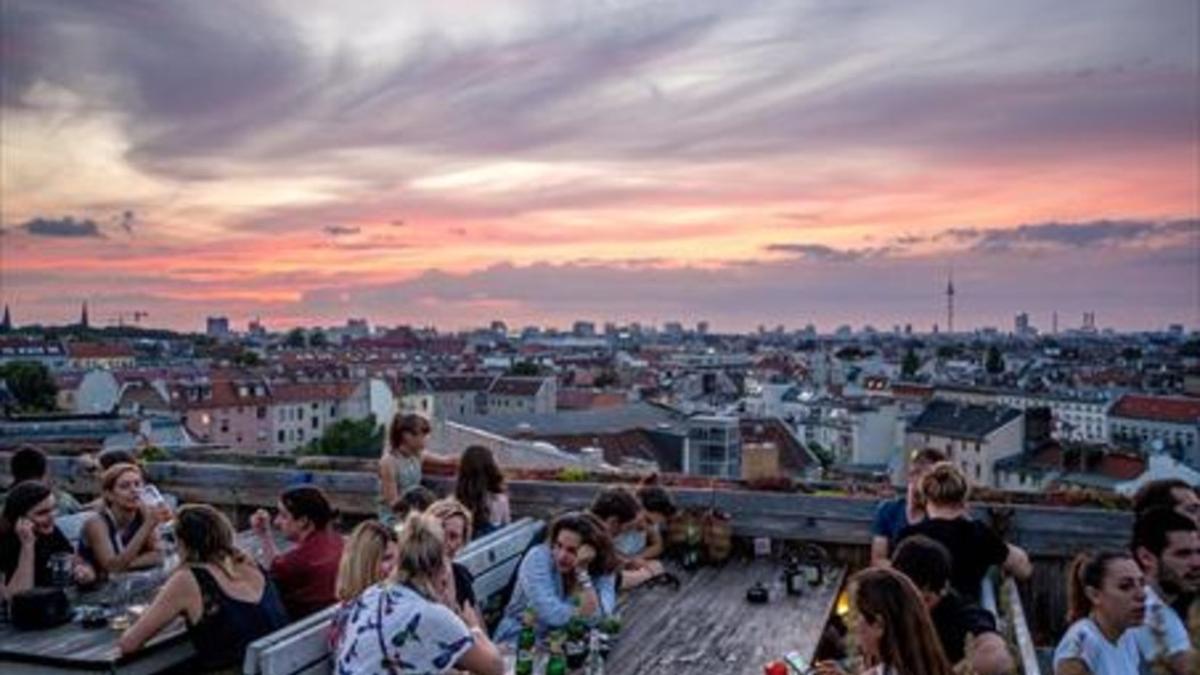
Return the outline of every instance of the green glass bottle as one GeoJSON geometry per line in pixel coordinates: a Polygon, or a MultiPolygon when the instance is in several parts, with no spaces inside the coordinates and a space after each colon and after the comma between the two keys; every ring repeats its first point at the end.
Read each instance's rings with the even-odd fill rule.
{"type": "Polygon", "coordinates": [[[562,650],[562,646],[561,642],[556,640],[550,643],[550,655],[547,661],[545,671],[545,675],[568,675],[567,663],[562,650]]]}
{"type": "Polygon", "coordinates": [[[518,638],[517,656],[514,671],[515,675],[533,675],[534,667],[536,640],[535,624],[536,618],[532,610],[527,610],[523,617],[523,626],[518,638]]]}

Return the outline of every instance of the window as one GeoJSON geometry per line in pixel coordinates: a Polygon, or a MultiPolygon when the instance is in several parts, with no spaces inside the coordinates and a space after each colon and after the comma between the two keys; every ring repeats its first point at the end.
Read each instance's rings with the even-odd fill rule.
{"type": "Polygon", "coordinates": [[[285,441],[285,432],[282,428],[278,432],[277,439],[279,443],[284,443],[285,441]]]}
{"type": "Polygon", "coordinates": [[[221,433],[229,433],[229,423],[228,419],[224,418],[220,420],[220,429],[221,433]]]}
{"type": "Polygon", "coordinates": [[[267,415],[267,408],[264,406],[259,406],[256,411],[256,415],[258,419],[265,419],[267,415]]]}
{"type": "Polygon", "coordinates": [[[975,466],[975,477],[977,481],[982,479],[981,478],[981,465],[977,464],[975,466]]]}
{"type": "Polygon", "coordinates": [[[297,406],[295,410],[296,415],[295,419],[302,420],[304,415],[304,410],[303,406],[297,406]]]}
{"type": "Polygon", "coordinates": [[[311,423],[312,429],[314,429],[315,430],[319,428],[319,418],[315,416],[311,418],[311,423]]]}
{"type": "Polygon", "coordinates": [[[304,439],[304,429],[301,428],[296,430],[296,438],[297,440],[302,442],[304,439]]]}

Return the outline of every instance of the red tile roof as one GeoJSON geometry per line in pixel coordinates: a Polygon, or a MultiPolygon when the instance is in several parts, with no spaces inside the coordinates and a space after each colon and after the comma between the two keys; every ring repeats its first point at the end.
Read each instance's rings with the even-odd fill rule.
{"type": "Polygon", "coordinates": [[[1131,480],[1141,475],[1146,471],[1146,461],[1141,456],[1110,453],[1104,456],[1097,467],[1095,472],[1117,480],[1131,480]]]}
{"type": "Polygon", "coordinates": [[[1200,399],[1190,398],[1152,396],[1131,394],[1127,394],[1117,401],[1111,412],[1111,416],[1152,421],[1185,424],[1200,424],[1200,399]]]}

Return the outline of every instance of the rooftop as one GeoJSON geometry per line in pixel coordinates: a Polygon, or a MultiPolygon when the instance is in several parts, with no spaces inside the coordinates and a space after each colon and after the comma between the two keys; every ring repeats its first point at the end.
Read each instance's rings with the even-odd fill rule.
{"type": "Polygon", "coordinates": [[[1110,412],[1110,416],[1161,422],[1188,424],[1200,424],[1200,399],[1194,398],[1153,396],[1134,394],[1127,394],[1119,399],[1110,412]]]}
{"type": "Polygon", "coordinates": [[[909,432],[962,438],[981,441],[998,429],[1021,417],[1022,412],[1009,407],[966,404],[948,401],[934,400],[929,402],[925,409],[909,426],[909,432]]]}

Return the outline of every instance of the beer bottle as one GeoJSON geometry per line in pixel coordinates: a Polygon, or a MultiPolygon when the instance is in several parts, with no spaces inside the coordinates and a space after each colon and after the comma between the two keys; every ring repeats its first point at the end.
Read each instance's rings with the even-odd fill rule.
{"type": "Polygon", "coordinates": [[[567,663],[562,651],[561,641],[557,640],[550,641],[550,655],[544,671],[545,675],[567,675],[567,663]]]}
{"type": "Polygon", "coordinates": [[[533,675],[535,654],[536,640],[535,624],[536,618],[532,610],[527,610],[523,617],[523,625],[518,638],[518,646],[514,674],[519,675],[533,675]]]}

